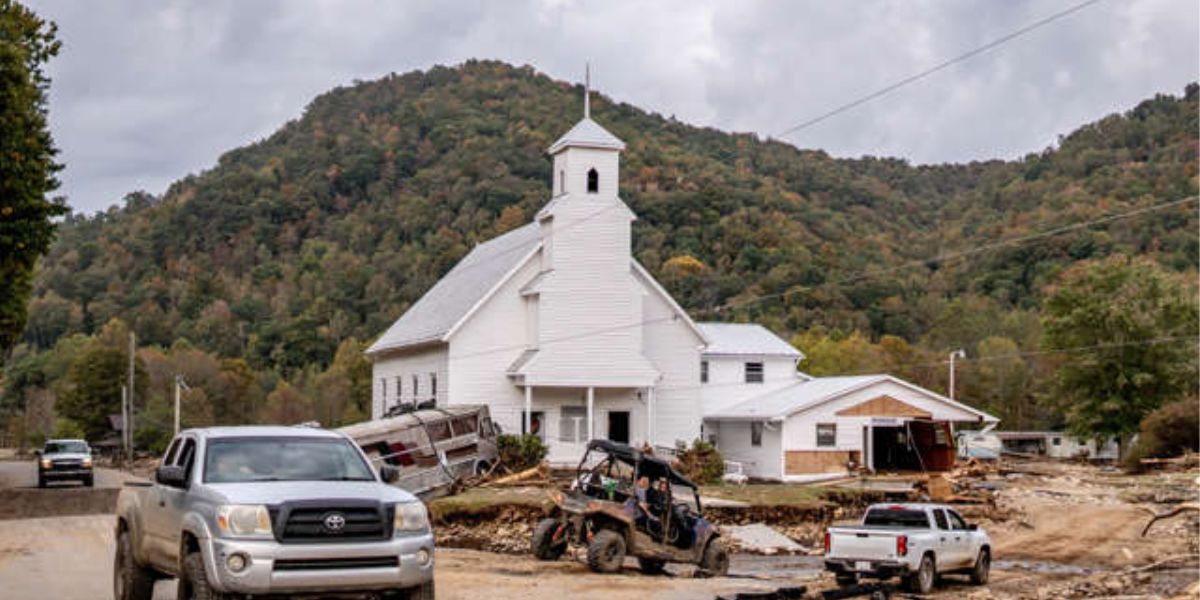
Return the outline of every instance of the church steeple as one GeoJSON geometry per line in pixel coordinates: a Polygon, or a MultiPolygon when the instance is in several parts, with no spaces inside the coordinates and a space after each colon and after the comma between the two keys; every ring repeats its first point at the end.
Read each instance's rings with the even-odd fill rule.
{"type": "Polygon", "coordinates": [[[585,73],[584,100],[584,114],[582,119],[547,150],[554,159],[554,196],[582,194],[616,194],[618,177],[619,153],[625,149],[625,143],[590,118],[590,64],[585,73]]]}

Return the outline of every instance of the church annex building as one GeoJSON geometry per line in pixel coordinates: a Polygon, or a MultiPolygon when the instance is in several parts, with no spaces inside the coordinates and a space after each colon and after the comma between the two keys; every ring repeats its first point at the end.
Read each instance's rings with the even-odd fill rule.
{"type": "Polygon", "coordinates": [[[553,195],[532,222],[476,246],[366,350],[373,363],[373,419],[399,404],[434,402],[436,406],[487,405],[494,421],[507,433],[534,432],[549,445],[551,462],[578,462],[586,442],[593,437],[666,448],[704,436],[716,443],[728,460],[741,463],[747,475],[780,480],[806,480],[845,470],[848,461],[883,467],[900,440],[923,441],[922,460],[934,469],[953,450],[950,423],[994,423],[996,418],[885,374],[871,378],[809,378],[796,369],[803,354],[758,324],[696,323],[632,256],[631,223],[637,217],[618,196],[619,160],[625,144],[590,118],[585,100],[585,117],[548,149],[553,162],[553,195]]]}

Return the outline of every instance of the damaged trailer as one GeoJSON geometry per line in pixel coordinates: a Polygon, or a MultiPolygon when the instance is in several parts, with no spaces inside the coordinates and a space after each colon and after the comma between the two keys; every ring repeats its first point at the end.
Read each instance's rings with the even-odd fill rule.
{"type": "Polygon", "coordinates": [[[497,433],[486,405],[394,411],[383,418],[342,427],[339,431],[351,437],[364,451],[374,466],[390,465],[400,473],[394,485],[425,499],[446,494],[462,479],[487,472],[498,458],[497,433]]]}

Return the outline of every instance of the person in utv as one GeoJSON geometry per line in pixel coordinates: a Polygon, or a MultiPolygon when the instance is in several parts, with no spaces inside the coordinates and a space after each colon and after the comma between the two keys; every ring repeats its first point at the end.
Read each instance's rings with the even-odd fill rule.
{"type": "Polygon", "coordinates": [[[651,490],[648,476],[643,475],[639,477],[636,483],[635,496],[638,512],[635,523],[643,528],[649,535],[657,537],[661,535],[662,530],[661,521],[655,514],[650,503],[651,490]]]}

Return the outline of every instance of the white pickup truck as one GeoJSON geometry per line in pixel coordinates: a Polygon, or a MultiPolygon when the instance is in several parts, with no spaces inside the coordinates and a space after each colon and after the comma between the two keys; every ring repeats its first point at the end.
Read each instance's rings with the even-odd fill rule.
{"type": "Polygon", "coordinates": [[[855,585],[860,577],[882,579],[900,576],[910,591],[923,594],[930,593],[939,575],[951,573],[967,573],[973,584],[982,585],[987,582],[991,563],[991,542],[986,532],[973,524],[969,524],[954,510],[944,505],[904,503],[871,505],[866,511],[861,525],[828,528],[825,537],[825,568],[834,573],[839,586],[855,585]]]}

